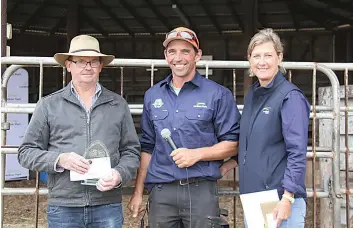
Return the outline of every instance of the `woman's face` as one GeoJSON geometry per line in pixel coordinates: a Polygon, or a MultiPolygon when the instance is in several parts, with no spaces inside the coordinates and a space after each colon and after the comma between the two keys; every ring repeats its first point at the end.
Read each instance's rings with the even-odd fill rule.
{"type": "Polygon", "coordinates": [[[267,42],[259,45],[256,45],[252,51],[251,55],[249,56],[250,68],[252,72],[256,75],[260,82],[261,86],[264,86],[271,82],[279,70],[279,66],[283,58],[283,53],[277,53],[272,42],[267,42]]]}

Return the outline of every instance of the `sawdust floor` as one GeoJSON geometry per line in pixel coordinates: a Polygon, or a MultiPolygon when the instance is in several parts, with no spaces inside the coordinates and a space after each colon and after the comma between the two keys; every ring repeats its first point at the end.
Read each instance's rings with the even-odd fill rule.
{"type": "MultiPolygon", "coordinates": [[[[11,227],[21,228],[28,227],[35,227],[35,196],[4,196],[4,227],[10,228],[11,227]]],[[[130,198],[130,195],[123,195],[123,208],[125,217],[124,224],[124,228],[136,228],[140,226],[139,219],[132,218],[127,208],[127,204],[130,198]]],[[[221,196],[220,199],[220,207],[228,210],[229,216],[225,219],[230,223],[230,227],[233,227],[234,223],[233,214],[233,206],[234,204],[233,197],[221,196]]],[[[47,200],[47,196],[39,196],[39,208],[38,227],[47,227],[46,214],[47,200]]],[[[21,181],[16,181],[6,182],[5,187],[35,187],[35,180],[25,180],[21,181]]],[[[313,203],[312,198],[308,199],[307,214],[306,224],[305,227],[313,228],[313,203]]],[[[243,220],[243,212],[239,198],[237,198],[236,221],[237,219],[236,227],[244,227],[243,220]]],[[[319,212],[317,212],[317,228],[319,225],[319,212]]],[[[39,185],[44,188],[45,184],[42,183],[39,185]]],[[[147,201],[147,196],[144,196],[144,201],[147,201]]],[[[320,209],[318,205],[316,209],[320,209]]]]}

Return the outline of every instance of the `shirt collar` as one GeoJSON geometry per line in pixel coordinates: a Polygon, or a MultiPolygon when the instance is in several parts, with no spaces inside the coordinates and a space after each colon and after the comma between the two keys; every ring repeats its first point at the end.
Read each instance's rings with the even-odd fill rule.
{"type": "MultiPolygon", "coordinates": [[[[199,87],[201,86],[203,76],[200,75],[198,71],[196,71],[194,76],[192,80],[190,81],[188,82],[190,82],[196,86],[199,87]]],[[[164,86],[165,85],[170,85],[172,78],[172,74],[173,73],[169,74],[166,78],[161,81],[160,87],[164,86]]]]}
{"type": "MultiPolygon", "coordinates": [[[[96,86],[95,94],[94,95],[98,97],[99,97],[99,96],[101,93],[102,91],[101,86],[97,81],[96,86]]],[[[78,94],[72,82],[72,80],[70,84],[71,91],[74,95],[78,95],[78,94]]]]}

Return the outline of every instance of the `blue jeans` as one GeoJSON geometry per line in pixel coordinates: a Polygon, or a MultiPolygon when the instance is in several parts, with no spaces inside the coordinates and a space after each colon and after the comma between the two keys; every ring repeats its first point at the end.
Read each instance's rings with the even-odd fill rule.
{"type": "MultiPolygon", "coordinates": [[[[304,199],[302,198],[296,198],[294,203],[292,205],[291,210],[291,214],[288,219],[282,221],[280,225],[280,228],[304,228],[305,224],[306,208],[306,203],[304,199]]],[[[245,227],[247,227],[247,224],[245,219],[244,218],[245,227]]]]}
{"type": "Polygon", "coordinates": [[[122,228],[123,222],[123,212],[121,203],[117,203],[115,204],[110,204],[94,206],[76,207],[67,207],[48,205],[47,211],[48,227],[51,228],[122,228]]]}

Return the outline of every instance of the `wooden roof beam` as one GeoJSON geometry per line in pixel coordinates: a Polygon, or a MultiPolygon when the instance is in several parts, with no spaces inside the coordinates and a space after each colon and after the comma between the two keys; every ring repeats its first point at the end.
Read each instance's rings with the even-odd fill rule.
{"type": "Polygon", "coordinates": [[[332,30],[333,28],[333,26],[326,23],[325,22],[327,21],[327,17],[321,14],[317,14],[313,13],[313,10],[305,8],[301,6],[298,6],[298,4],[293,4],[291,9],[292,9],[294,13],[303,15],[305,17],[313,21],[319,25],[319,26],[323,27],[328,30],[332,30]]]}
{"type": "Polygon", "coordinates": [[[23,33],[31,24],[37,16],[42,10],[45,6],[46,4],[46,0],[43,0],[31,14],[23,26],[21,26],[20,33],[23,33]]]}
{"type": "Polygon", "coordinates": [[[145,0],[145,1],[149,7],[157,17],[160,21],[168,30],[172,30],[173,28],[173,26],[169,23],[168,22],[168,18],[163,15],[163,14],[158,11],[155,5],[154,6],[150,0],[145,0]]]}
{"type": "Polygon", "coordinates": [[[242,0],[244,12],[245,17],[244,18],[245,23],[244,30],[244,34],[249,37],[251,37],[257,32],[258,12],[257,8],[258,0],[242,0]]]}
{"type": "Polygon", "coordinates": [[[88,22],[91,26],[105,37],[108,37],[109,36],[107,32],[94,20],[86,13],[84,12],[83,7],[82,5],[79,6],[80,12],[80,17],[82,16],[84,20],[88,22]]]}
{"type": "Polygon", "coordinates": [[[320,1],[328,5],[330,9],[331,8],[336,8],[352,13],[353,11],[353,2],[352,0],[349,4],[349,2],[344,2],[336,0],[322,0],[320,1]]]}
{"type": "Polygon", "coordinates": [[[147,31],[149,33],[154,36],[155,34],[155,33],[152,29],[145,21],[143,18],[141,18],[134,8],[129,5],[125,0],[120,0],[120,4],[137,20],[147,31]]]}
{"type": "Polygon", "coordinates": [[[57,30],[61,27],[65,25],[66,20],[67,10],[61,18],[59,18],[59,19],[55,25],[54,25],[50,31],[50,35],[54,35],[57,30]]]}
{"type": "Polygon", "coordinates": [[[287,1],[286,4],[288,8],[288,9],[290,12],[293,22],[294,27],[296,31],[298,31],[300,27],[300,20],[299,20],[297,15],[294,11],[293,8],[295,8],[295,3],[291,1],[287,1]]]}
{"type": "Polygon", "coordinates": [[[198,34],[198,30],[195,25],[196,24],[192,23],[191,19],[185,12],[182,6],[178,4],[178,1],[176,0],[171,0],[172,6],[172,8],[176,11],[180,18],[184,23],[186,27],[193,30],[196,34],[198,34]]]}
{"type": "Polygon", "coordinates": [[[101,0],[94,0],[95,4],[99,7],[102,8],[103,11],[112,18],[112,20],[122,28],[123,28],[123,30],[131,36],[134,37],[134,32],[120,19],[115,15],[109,6],[105,5],[101,0]]]}
{"type": "Polygon", "coordinates": [[[12,6],[12,7],[7,10],[8,17],[16,8],[17,8],[20,3],[22,3],[22,1],[20,0],[16,1],[12,6]]]}
{"type": "Polygon", "coordinates": [[[217,20],[213,17],[212,17],[210,8],[209,7],[207,4],[205,4],[204,0],[201,0],[200,3],[201,6],[205,12],[207,16],[210,20],[216,29],[219,34],[221,35],[222,33],[220,26],[220,25],[217,20]]]}
{"type": "Polygon", "coordinates": [[[322,15],[322,13],[325,13],[326,17],[328,16],[343,23],[345,23],[349,24],[353,26],[353,19],[343,16],[340,14],[335,13],[331,11],[329,7],[319,7],[315,5],[312,5],[309,1],[305,0],[298,0],[302,3],[309,7],[312,12],[313,10],[313,13],[322,15]]]}
{"type": "Polygon", "coordinates": [[[179,7],[177,4],[173,4],[172,7],[175,10],[179,17],[185,25],[186,27],[190,27],[191,25],[191,23],[189,17],[187,16],[186,15],[179,7]]]}
{"type": "Polygon", "coordinates": [[[227,1],[228,8],[231,12],[231,16],[232,15],[234,21],[237,22],[242,31],[244,32],[244,24],[239,15],[234,8],[235,3],[234,3],[230,0],[227,1]]]}

